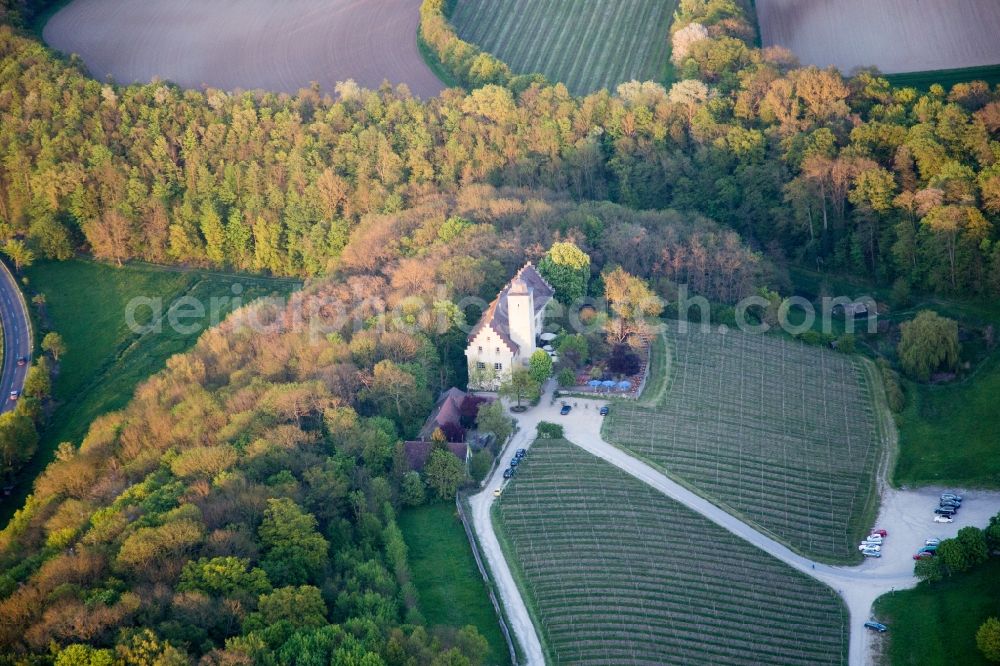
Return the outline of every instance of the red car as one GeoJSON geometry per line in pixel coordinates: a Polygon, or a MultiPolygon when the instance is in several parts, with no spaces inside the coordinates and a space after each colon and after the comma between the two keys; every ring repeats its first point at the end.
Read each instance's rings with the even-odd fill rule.
{"type": "Polygon", "coordinates": [[[877,534],[884,538],[888,537],[887,536],[887,531],[884,529],[875,529],[870,532],[870,534],[877,534]]]}
{"type": "Polygon", "coordinates": [[[916,553],[912,556],[914,560],[928,559],[934,557],[934,553],[929,551],[922,551],[916,553]]]}

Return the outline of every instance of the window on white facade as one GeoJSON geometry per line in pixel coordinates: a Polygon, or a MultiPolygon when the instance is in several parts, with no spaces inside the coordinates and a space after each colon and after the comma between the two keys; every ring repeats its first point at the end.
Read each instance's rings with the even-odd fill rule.
{"type": "Polygon", "coordinates": [[[503,364],[498,362],[494,364],[494,366],[495,370],[499,370],[498,371],[503,369],[503,364]]]}
{"type": "Polygon", "coordinates": [[[500,349],[498,346],[496,349],[496,353],[498,354],[500,353],[500,349]]]}
{"type": "Polygon", "coordinates": [[[483,347],[481,346],[478,347],[478,352],[481,353],[483,352],[483,347]]]}
{"type": "Polygon", "coordinates": [[[477,362],[477,369],[483,370],[486,367],[484,362],[477,362]]]}

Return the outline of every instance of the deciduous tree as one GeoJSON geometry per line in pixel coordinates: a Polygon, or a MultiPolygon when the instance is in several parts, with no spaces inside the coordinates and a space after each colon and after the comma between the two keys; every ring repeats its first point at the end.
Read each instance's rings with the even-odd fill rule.
{"type": "Polygon", "coordinates": [[[612,317],[608,323],[608,334],[612,341],[619,344],[637,341],[633,339],[650,334],[652,327],[652,319],[659,316],[663,310],[662,300],[649,288],[645,281],[627,273],[620,268],[615,268],[604,275],[605,295],[611,309],[612,317]]]}
{"type": "Polygon", "coordinates": [[[427,484],[435,493],[438,498],[448,500],[453,498],[459,486],[465,478],[465,466],[457,457],[447,450],[435,449],[431,453],[423,471],[427,484]]]}
{"type": "Polygon", "coordinates": [[[516,406],[520,408],[522,401],[533,401],[539,398],[541,387],[540,383],[533,377],[531,372],[525,368],[514,368],[510,375],[501,385],[499,389],[500,395],[516,402],[516,406]]]}
{"type": "Polygon", "coordinates": [[[565,304],[571,304],[586,295],[590,274],[591,258],[573,242],[554,242],[538,265],[539,273],[554,287],[557,300],[565,304]]]}
{"type": "Polygon", "coordinates": [[[910,375],[925,382],[934,371],[955,369],[961,356],[957,322],[941,316],[932,311],[925,310],[918,313],[914,319],[901,325],[901,339],[897,350],[902,367],[910,375]]]}
{"type": "Polygon", "coordinates": [[[258,531],[264,550],[261,564],[271,580],[277,585],[300,585],[317,579],[325,566],[328,554],[328,543],[316,529],[317,522],[314,516],[305,512],[290,498],[268,499],[263,520],[258,531]]]}

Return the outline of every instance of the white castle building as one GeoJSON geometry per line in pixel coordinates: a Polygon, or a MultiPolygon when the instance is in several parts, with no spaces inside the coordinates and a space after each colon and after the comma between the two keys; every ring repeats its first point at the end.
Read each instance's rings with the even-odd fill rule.
{"type": "Polygon", "coordinates": [[[536,348],[537,335],[542,332],[545,308],[554,296],[554,290],[529,261],[512,279],[483,313],[482,317],[469,334],[466,352],[468,363],[470,389],[495,390],[503,380],[509,377],[512,369],[520,365],[525,367],[536,348]]]}

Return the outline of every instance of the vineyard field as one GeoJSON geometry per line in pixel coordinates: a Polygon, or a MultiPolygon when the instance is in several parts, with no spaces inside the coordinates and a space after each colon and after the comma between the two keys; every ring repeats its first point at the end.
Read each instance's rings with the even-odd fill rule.
{"type": "Polygon", "coordinates": [[[877,507],[875,478],[882,451],[872,392],[862,359],[780,337],[731,331],[725,334],[690,326],[685,334],[667,331],[671,352],[669,387],[653,405],[625,402],[613,410],[605,425],[605,438],[650,461],[719,504],[810,557],[826,561],[858,561],[856,542],[871,526],[877,507]]]}
{"type": "Polygon", "coordinates": [[[677,2],[649,0],[590,0],[584,4],[563,0],[457,0],[451,19],[460,37],[491,53],[508,64],[516,74],[540,72],[553,82],[563,82],[573,94],[585,94],[603,88],[613,90],[618,84],[632,80],[663,80],[669,55],[669,28],[677,2]]]}
{"type": "Polygon", "coordinates": [[[748,663],[813,664],[846,664],[849,628],[846,610],[835,592],[786,565],[607,463],[560,439],[537,439],[497,506],[495,517],[540,632],[551,663],[584,664],[744,664],[748,663]]]}

